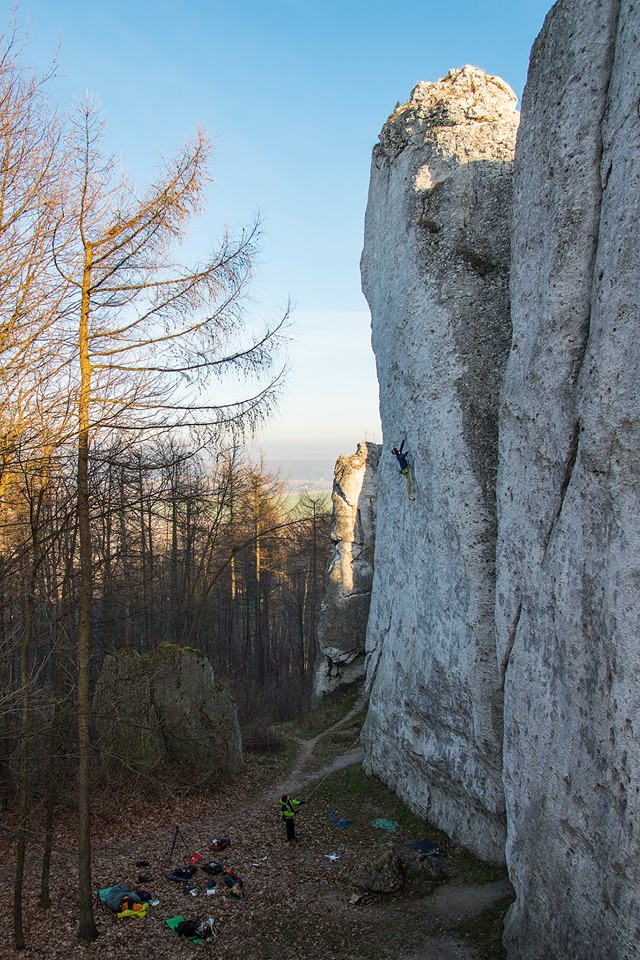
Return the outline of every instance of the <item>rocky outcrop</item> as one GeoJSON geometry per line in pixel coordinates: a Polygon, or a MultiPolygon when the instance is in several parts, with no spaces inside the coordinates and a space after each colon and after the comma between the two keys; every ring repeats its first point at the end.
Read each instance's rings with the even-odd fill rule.
{"type": "Polygon", "coordinates": [[[366,632],[373,575],[378,464],[381,448],[377,444],[361,442],[353,456],[340,456],[336,463],[332,495],[332,517],[331,538],[335,546],[325,574],[325,593],[321,609],[318,628],[320,656],[314,679],[314,693],[318,696],[362,678],[364,674],[366,632]]]}
{"type": "Polygon", "coordinates": [[[640,814],[640,662],[637,655],[640,632],[640,390],[639,275],[637,225],[640,215],[640,43],[640,7],[628,0],[558,0],[533,49],[523,107],[515,176],[512,291],[513,343],[505,377],[500,420],[499,523],[497,607],[498,649],[505,689],[504,773],[508,821],[507,859],[517,898],[507,921],[507,940],[513,960],[537,960],[544,957],[626,960],[638,956],[640,913],[638,850],[640,814]]]}
{"type": "Polygon", "coordinates": [[[213,773],[234,772],[242,767],[241,737],[234,700],[225,686],[215,681],[212,666],[204,654],[191,648],[183,648],[169,644],[162,644],[154,655],[153,700],[158,716],[168,757],[191,764],[199,769],[213,773]]]}
{"type": "Polygon", "coordinates": [[[215,682],[212,667],[207,658],[198,650],[163,644],[152,655],[142,656],[131,650],[122,650],[105,658],[94,696],[94,716],[103,759],[109,767],[114,762],[144,773],[150,773],[163,761],[174,759],[202,771],[219,774],[237,771],[242,767],[242,747],[235,703],[224,685],[215,682]]]}
{"type": "Polygon", "coordinates": [[[366,848],[360,852],[356,861],[350,868],[347,875],[350,882],[368,891],[379,893],[392,893],[400,890],[403,883],[403,875],[401,861],[391,844],[380,843],[366,848]]]}
{"type": "Polygon", "coordinates": [[[363,288],[371,309],[373,344],[377,363],[384,445],[379,467],[376,563],[367,638],[370,705],[364,732],[365,766],[393,787],[415,812],[425,815],[484,859],[498,862],[504,859],[503,787],[501,778],[502,694],[494,636],[497,430],[498,395],[510,340],[508,308],[509,221],[512,163],[518,119],[515,95],[502,80],[466,66],[435,83],[418,83],[408,103],[396,110],[383,129],[373,155],[362,264],[363,288]],[[390,449],[405,437],[412,477],[412,500],[390,449]]]}
{"type": "Polygon", "coordinates": [[[115,655],[109,655],[104,660],[94,695],[94,719],[101,750],[103,765],[107,767],[124,764],[131,769],[148,775],[162,762],[165,752],[161,729],[153,702],[149,666],[149,659],[130,649],[122,649],[115,655]]]}
{"type": "Polygon", "coordinates": [[[348,882],[367,891],[379,893],[395,893],[402,889],[408,895],[429,896],[446,878],[446,872],[442,865],[432,858],[421,856],[407,849],[405,845],[391,841],[381,841],[359,849],[355,858],[342,872],[343,879],[348,882]]]}

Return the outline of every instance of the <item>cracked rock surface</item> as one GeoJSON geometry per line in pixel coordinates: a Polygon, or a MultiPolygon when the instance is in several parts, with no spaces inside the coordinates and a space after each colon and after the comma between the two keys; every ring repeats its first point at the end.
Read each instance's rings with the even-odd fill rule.
{"type": "Polygon", "coordinates": [[[325,575],[325,594],[322,603],[318,627],[320,654],[314,678],[314,692],[317,697],[359,679],[364,675],[365,641],[373,573],[377,492],[377,470],[381,447],[377,444],[360,442],[354,455],[338,457],[335,468],[332,495],[332,519],[331,536],[334,546],[325,575]]]}
{"type": "Polygon", "coordinates": [[[384,444],[379,467],[375,567],[367,640],[367,682],[372,695],[364,734],[365,768],[384,778],[415,812],[426,816],[486,861],[504,860],[504,811],[501,772],[501,688],[494,637],[497,432],[498,395],[510,340],[508,308],[509,229],[512,164],[518,120],[515,93],[501,80],[467,65],[435,83],[418,83],[407,104],[398,107],[385,126],[373,154],[362,263],[363,288],[372,312],[372,339],[377,363],[384,444]],[[411,473],[411,497],[391,450],[405,437],[411,473]]]}
{"type": "Polygon", "coordinates": [[[513,343],[507,366],[500,415],[498,582],[496,611],[499,661],[505,678],[505,737],[504,774],[508,823],[507,862],[518,897],[507,922],[510,957],[527,960],[550,956],[623,960],[638,956],[640,871],[638,865],[640,665],[637,654],[640,620],[640,413],[638,383],[640,352],[637,222],[640,214],[640,7],[627,0],[560,0],[550,12],[532,53],[516,156],[511,278],[513,343]]]}

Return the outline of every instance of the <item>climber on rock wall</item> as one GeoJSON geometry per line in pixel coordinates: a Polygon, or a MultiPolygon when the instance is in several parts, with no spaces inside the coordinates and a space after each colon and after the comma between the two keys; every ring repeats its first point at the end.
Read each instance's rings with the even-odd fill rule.
{"type": "Polygon", "coordinates": [[[405,477],[407,489],[407,493],[410,500],[415,499],[412,495],[412,485],[411,468],[404,449],[406,438],[403,437],[400,448],[394,447],[391,452],[396,458],[400,467],[400,474],[405,477]]]}

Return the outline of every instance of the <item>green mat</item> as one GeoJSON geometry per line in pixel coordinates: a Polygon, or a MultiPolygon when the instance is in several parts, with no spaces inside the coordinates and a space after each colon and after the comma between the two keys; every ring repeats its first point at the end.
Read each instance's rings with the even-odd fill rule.
{"type": "MultiPolygon", "coordinates": [[[[177,926],[185,919],[182,915],[178,915],[178,916],[166,919],[165,922],[172,930],[176,931],[177,926]]],[[[202,943],[204,942],[203,938],[195,936],[197,937],[185,937],[181,938],[189,941],[193,943],[202,943]]]]}
{"type": "Polygon", "coordinates": [[[398,826],[397,822],[389,819],[383,818],[379,818],[371,821],[371,825],[378,828],[387,830],[391,832],[395,831],[398,826]]]}

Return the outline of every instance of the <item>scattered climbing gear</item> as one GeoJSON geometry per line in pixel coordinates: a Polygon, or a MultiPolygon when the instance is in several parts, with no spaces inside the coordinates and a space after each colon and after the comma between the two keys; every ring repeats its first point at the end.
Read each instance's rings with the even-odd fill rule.
{"type": "Polygon", "coordinates": [[[197,934],[205,940],[210,941],[219,935],[219,928],[214,918],[209,916],[198,925],[197,934]]]}
{"type": "Polygon", "coordinates": [[[182,868],[176,868],[172,871],[165,872],[165,877],[171,881],[183,883],[190,880],[196,870],[196,866],[189,866],[182,868]]]}
{"type": "Polygon", "coordinates": [[[392,820],[384,818],[378,818],[371,821],[371,825],[377,828],[383,829],[391,832],[395,831],[398,827],[398,823],[392,820]]]}
{"type": "Polygon", "coordinates": [[[210,941],[219,934],[219,928],[217,923],[213,917],[208,917],[204,920],[194,919],[186,919],[181,915],[164,920],[168,926],[184,939],[197,944],[210,941]]]}
{"type": "Polygon", "coordinates": [[[241,878],[231,869],[227,869],[224,873],[223,878],[224,882],[227,887],[232,888],[238,884],[241,889],[243,886],[243,882],[241,878]]]}
{"type": "Polygon", "coordinates": [[[343,819],[337,818],[337,811],[334,809],[331,814],[331,821],[334,826],[338,826],[342,829],[348,828],[351,824],[353,820],[341,818],[343,819]]]}
{"type": "Polygon", "coordinates": [[[208,848],[209,850],[215,852],[219,852],[227,848],[232,844],[229,838],[215,838],[210,841],[208,848]]]}
{"type": "Polygon", "coordinates": [[[198,920],[185,921],[184,916],[178,914],[178,916],[166,919],[165,923],[175,932],[194,943],[203,943],[205,939],[197,935],[196,931],[199,924],[198,920]],[[188,932],[191,930],[195,931],[192,933],[188,932]]]}

